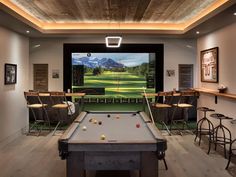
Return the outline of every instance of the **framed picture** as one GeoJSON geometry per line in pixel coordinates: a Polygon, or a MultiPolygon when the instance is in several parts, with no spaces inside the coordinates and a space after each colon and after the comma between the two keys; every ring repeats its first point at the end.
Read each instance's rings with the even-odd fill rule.
{"type": "Polygon", "coordinates": [[[59,78],[59,70],[55,69],[56,70],[52,70],[52,78],[57,79],[59,78]]]}
{"type": "Polygon", "coordinates": [[[168,77],[172,77],[175,76],[175,70],[166,70],[166,73],[168,77]]]}
{"type": "Polygon", "coordinates": [[[5,64],[5,85],[14,84],[16,84],[17,80],[17,65],[15,64],[5,64]]]}
{"type": "Polygon", "coordinates": [[[217,83],[218,81],[218,47],[214,47],[216,48],[213,48],[201,51],[200,55],[201,73],[201,81],[204,82],[208,82],[217,83]]]}

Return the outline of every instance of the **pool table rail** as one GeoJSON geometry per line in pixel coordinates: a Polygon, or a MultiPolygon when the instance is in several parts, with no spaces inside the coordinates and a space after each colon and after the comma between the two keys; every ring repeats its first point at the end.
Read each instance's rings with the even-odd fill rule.
{"type": "Polygon", "coordinates": [[[94,151],[108,151],[113,152],[117,151],[126,152],[142,151],[145,152],[149,151],[154,152],[164,152],[167,148],[167,144],[166,140],[161,134],[161,133],[155,125],[156,124],[150,123],[150,120],[147,115],[143,112],[105,112],[108,113],[112,114],[121,113],[119,114],[126,113],[131,113],[131,114],[135,113],[140,114],[141,118],[142,118],[153,137],[153,140],[133,140],[135,141],[129,140],[130,141],[122,140],[107,140],[103,141],[99,140],[96,141],[74,140],[71,138],[76,132],[76,130],[80,125],[85,118],[88,113],[103,113],[101,112],[82,112],[69,127],[61,137],[58,141],[58,145],[59,155],[60,156],[62,160],[67,159],[67,156],[68,158],[70,152],[94,151]]]}

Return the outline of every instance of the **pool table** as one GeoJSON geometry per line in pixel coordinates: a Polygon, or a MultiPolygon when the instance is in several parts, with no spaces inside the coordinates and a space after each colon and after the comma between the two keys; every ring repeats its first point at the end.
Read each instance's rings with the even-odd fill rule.
{"type": "Polygon", "coordinates": [[[67,169],[67,177],[84,177],[88,171],[105,170],[129,170],[133,176],[148,177],[158,177],[158,154],[165,152],[167,145],[166,141],[154,124],[152,124],[149,118],[144,112],[116,112],[112,111],[110,112],[82,112],[77,118],[59,139],[58,142],[59,154],[62,159],[66,159],[67,169]]]}

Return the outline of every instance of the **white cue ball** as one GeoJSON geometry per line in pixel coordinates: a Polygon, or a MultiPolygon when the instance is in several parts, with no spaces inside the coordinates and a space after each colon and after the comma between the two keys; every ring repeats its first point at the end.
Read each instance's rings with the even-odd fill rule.
{"type": "Polygon", "coordinates": [[[85,127],[84,125],[82,128],[83,131],[86,131],[87,129],[86,125],[85,127]]]}

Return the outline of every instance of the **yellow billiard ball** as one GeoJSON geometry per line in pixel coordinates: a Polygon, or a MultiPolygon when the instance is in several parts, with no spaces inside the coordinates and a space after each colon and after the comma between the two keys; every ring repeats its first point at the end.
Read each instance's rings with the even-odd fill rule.
{"type": "Polygon", "coordinates": [[[106,140],[104,139],[106,138],[104,134],[102,135],[101,135],[100,139],[102,140],[106,140]]]}

